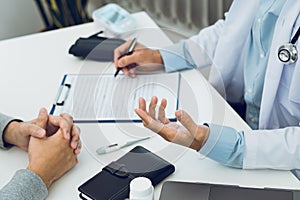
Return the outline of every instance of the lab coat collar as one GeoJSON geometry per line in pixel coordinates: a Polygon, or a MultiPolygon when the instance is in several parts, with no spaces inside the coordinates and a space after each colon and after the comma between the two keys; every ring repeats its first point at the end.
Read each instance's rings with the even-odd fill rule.
{"type": "Polygon", "coordinates": [[[299,12],[300,5],[300,1],[287,0],[278,18],[274,32],[270,53],[268,64],[266,72],[263,91],[262,98],[260,113],[259,128],[262,129],[271,128],[270,124],[272,123],[271,114],[274,102],[281,77],[282,71],[284,66],[279,60],[277,56],[278,48],[282,45],[289,42],[291,40],[292,30],[294,24],[299,12]]]}
{"type": "Polygon", "coordinates": [[[221,35],[219,36],[218,41],[213,59],[213,63],[209,78],[209,81],[214,87],[226,100],[234,102],[240,100],[243,93],[243,85],[239,84],[243,81],[242,78],[244,77],[235,77],[242,73],[241,69],[236,68],[241,65],[241,60],[243,56],[241,56],[242,49],[244,48],[246,39],[250,32],[251,27],[254,19],[255,14],[259,6],[260,0],[238,0],[233,2],[229,11],[226,16],[224,28],[221,35]],[[243,13],[240,11],[243,10],[243,13]],[[243,8],[247,8],[246,10],[243,8]]]}

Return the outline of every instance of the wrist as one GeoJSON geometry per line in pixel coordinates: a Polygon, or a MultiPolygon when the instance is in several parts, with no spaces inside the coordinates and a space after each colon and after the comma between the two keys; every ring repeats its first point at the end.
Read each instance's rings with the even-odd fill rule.
{"type": "Polygon", "coordinates": [[[162,57],[159,50],[154,50],[154,56],[156,63],[164,65],[162,64],[164,64],[163,61],[162,57]]]}
{"type": "Polygon", "coordinates": [[[12,120],[14,121],[9,122],[3,132],[3,141],[5,145],[5,146],[14,145],[15,145],[16,137],[16,131],[15,131],[18,126],[20,126],[21,121],[16,120],[12,120]]]}
{"type": "Polygon", "coordinates": [[[193,148],[194,149],[197,151],[199,151],[204,145],[208,138],[210,130],[208,126],[204,125],[200,125],[196,135],[195,134],[195,139],[196,143],[193,148]]]}
{"type": "Polygon", "coordinates": [[[35,167],[29,164],[27,168],[27,170],[29,170],[41,178],[45,185],[46,185],[46,186],[48,190],[51,184],[52,184],[52,180],[45,175],[45,173],[43,173],[42,169],[38,167],[35,167]]]}

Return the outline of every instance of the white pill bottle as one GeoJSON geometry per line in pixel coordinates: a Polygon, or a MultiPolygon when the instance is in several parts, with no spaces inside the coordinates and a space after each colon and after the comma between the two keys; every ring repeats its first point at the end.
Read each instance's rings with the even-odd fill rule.
{"type": "Polygon", "coordinates": [[[148,178],[144,177],[136,177],[138,178],[134,178],[130,183],[130,188],[129,199],[132,200],[153,200],[154,198],[154,189],[151,182],[148,178]]]}

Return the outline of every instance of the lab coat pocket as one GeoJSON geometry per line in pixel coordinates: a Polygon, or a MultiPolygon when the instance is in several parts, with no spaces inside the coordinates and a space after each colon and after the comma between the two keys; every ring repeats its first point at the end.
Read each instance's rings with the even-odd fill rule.
{"type": "MultiPolygon", "coordinates": [[[[300,86],[300,63],[299,59],[298,60],[295,64],[292,64],[294,68],[294,69],[291,76],[291,74],[289,74],[290,76],[286,78],[290,78],[291,79],[289,95],[289,100],[294,101],[292,102],[299,103],[300,105],[300,94],[299,90],[300,86]]],[[[293,28],[293,35],[295,35],[300,25],[300,16],[299,14],[293,28]]],[[[297,46],[298,51],[300,48],[299,42],[297,42],[296,44],[297,46]]],[[[298,52],[298,56],[299,58],[299,54],[298,52]]]]}
{"type": "Polygon", "coordinates": [[[300,91],[299,93],[300,87],[300,63],[299,63],[295,65],[295,67],[292,77],[291,75],[291,80],[289,92],[289,100],[300,104],[300,91]]]}

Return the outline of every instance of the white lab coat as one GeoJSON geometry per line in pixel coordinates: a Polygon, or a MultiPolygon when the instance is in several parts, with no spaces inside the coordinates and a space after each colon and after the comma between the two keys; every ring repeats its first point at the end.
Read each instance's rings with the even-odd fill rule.
{"type": "MultiPolygon", "coordinates": [[[[295,64],[287,65],[283,65],[278,59],[277,54],[279,46],[288,43],[297,30],[300,25],[300,19],[299,15],[300,7],[300,1],[291,0],[287,0],[281,12],[276,25],[271,46],[269,60],[266,72],[262,97],[259,125],[259,130],[244,130],[246,148],[243,163],[243,168],[248,168],[300,169],[300,129],[299,125],[300,119],[300,57],[295,64]]],[[[211,65],[213,66],[209,80],[214,87],[228,100],[234,102],[238,102],[242,98],[244,90],[243,69],[243,56],[245,44],[249,37],[250,31],[260,0],[235,0],[232,5],[229,11],[225,16],[225,20],[220,20],[214,25],[201,31],[198,35],[190,38],[187,42],[189,51],[196,65],[200,67],[211,65]],[[195,45],[203,49],[200,51],[194,51],[195,45]]],[[[297,46],[300,52],[300,41],[297,41],[297,46]]]]}

